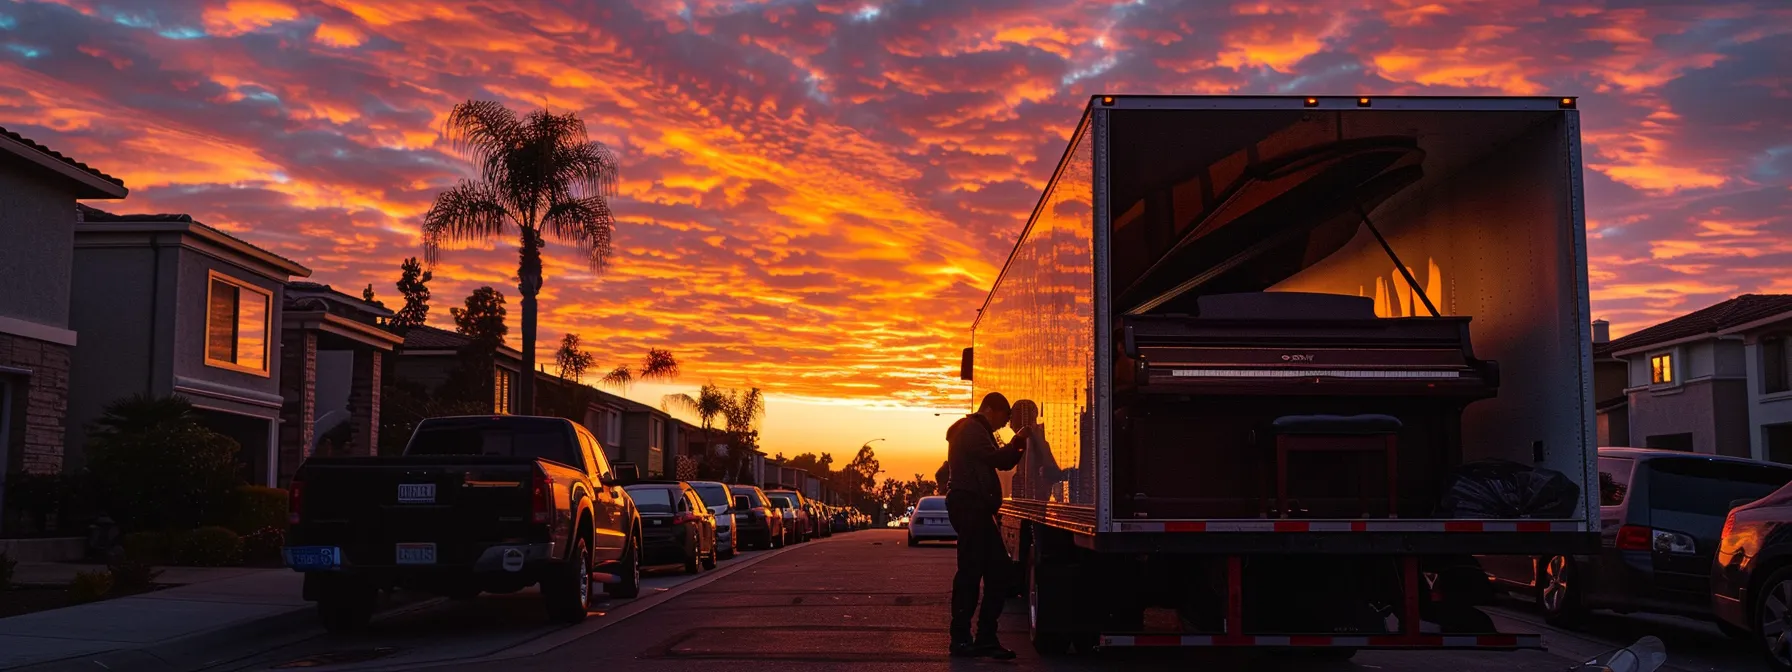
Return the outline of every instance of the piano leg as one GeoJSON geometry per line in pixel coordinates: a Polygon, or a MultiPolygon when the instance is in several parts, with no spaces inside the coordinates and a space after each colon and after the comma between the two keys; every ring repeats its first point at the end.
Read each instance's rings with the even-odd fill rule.
{"type": "Polygon", "coordinates": [[[1398,518],[1398,492],[1397,475],[1398,453],[1398,435],[1391,433],[1385,436],[1386,445],[1384,458],[1386,462],[1388,497],[1388,518],[1398,518]]]}

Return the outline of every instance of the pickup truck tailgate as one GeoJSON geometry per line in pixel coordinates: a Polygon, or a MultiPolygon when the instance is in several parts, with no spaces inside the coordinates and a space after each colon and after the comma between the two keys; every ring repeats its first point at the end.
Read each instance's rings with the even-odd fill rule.
{"type": "Polygon", "coordinates": [[[434,563],[440,566],[471,566],[491,544],[546,541],[545,526],[533,523],[533,490],[536,467],[532,460],[454,457],[440,460],[368,458],[309,462],[302,474],[305,499],[296,543],[339,546],[348,564],[363,566],[398,565],[397,550],[403,544],[434,544],[434,563]]]}

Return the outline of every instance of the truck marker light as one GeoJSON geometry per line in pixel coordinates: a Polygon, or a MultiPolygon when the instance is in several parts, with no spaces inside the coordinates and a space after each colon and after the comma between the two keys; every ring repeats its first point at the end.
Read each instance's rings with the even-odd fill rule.
{"type": "Polygon", "coordinates": [[[1114,96],[1102,96],[1100,100],[1102,105],[1106,106],[1110,106],[1114,104],[1115,100],[1114,96]]]}
{"type": "Polygon", "coordinates": [[[1559,100],[1559,107],[1565,109],[1573,109],[1576,105],[1576,100],[1571,97],[1564,97],[1559,100]]]}
{"type": "Polygon", "coordinates": [[[1359,97],[1357,100],[1357,107],[1371,107],[1371,99],[1367,97],[1359,97]]]}
{"type": "Polygon", "coordinates": [[[1319,100],[1315,97],[1309,97],[1304,99],[1304,107],[1318,107],[1319,100]]]}

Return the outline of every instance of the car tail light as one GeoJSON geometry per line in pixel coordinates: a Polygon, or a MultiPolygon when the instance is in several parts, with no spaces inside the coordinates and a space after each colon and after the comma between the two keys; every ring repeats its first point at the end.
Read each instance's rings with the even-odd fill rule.
{"type": "Polygon", "coordinates": [[[532,498],[533,504],[533,522],[540,524],[551,523],[554,507],[553,481],[539,466],[533,484],[532,498]]]}
{"type": "Polygon", "coordinates": [[[681,525],[697,521],[697,516],[691,512],[684,512],[676,515],[672,522],[676,525],[681,525]]]}
{"type": "Polygon", "coordinates": [[[1644,526],[1626,525],[1620,528],[1617,535],[1616,547],[1621,550],[1629,550],[1648,551],[1653,550],[1652,530],[1644,526]]]}
{"type": "Polygon", "coordinates": [[[1733,509],[1726,517],[1725,521],[1720,534],[1720,542],[1729,539],[1733,533],[1736,520],[1736,513],[1733,509]]]}
{"type": "Polygon", "coordinates": [[[295,476],[289,486],[289,513],[288,518],[289,524],[299,524],[303,508],[303,496],[304,486],[301,478],[295,476]]]}

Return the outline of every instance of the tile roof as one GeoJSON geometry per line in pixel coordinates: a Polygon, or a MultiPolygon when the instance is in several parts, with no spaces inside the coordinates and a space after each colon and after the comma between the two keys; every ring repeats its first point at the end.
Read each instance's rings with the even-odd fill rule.
{"type": "Polygon", "coordinates": [[[111,176],[86,164],[64,155],[4,127],[0,127],[0,135],[21,143],[37,151],[106,181],[117,185],[121,187],[125,186],[122,179],[111,176]]]}
{"type": "Polygon", "coordinates": [[[405,332],[405,338],[404,347],[408,349],[457,349],[471,343],[471,338],[458,333],[426,325],[408,328],[405,332]]]}
{"type": "Polygon", "coordinates": [[[1612,341],[1609,346],[1611,352],[1619,352],[1706,334],[1715,335],[1719,332],[1780,314],[1792,314],[1792,295],[1744,294],[1714,305],[1644,329],[1612,341]]]}

